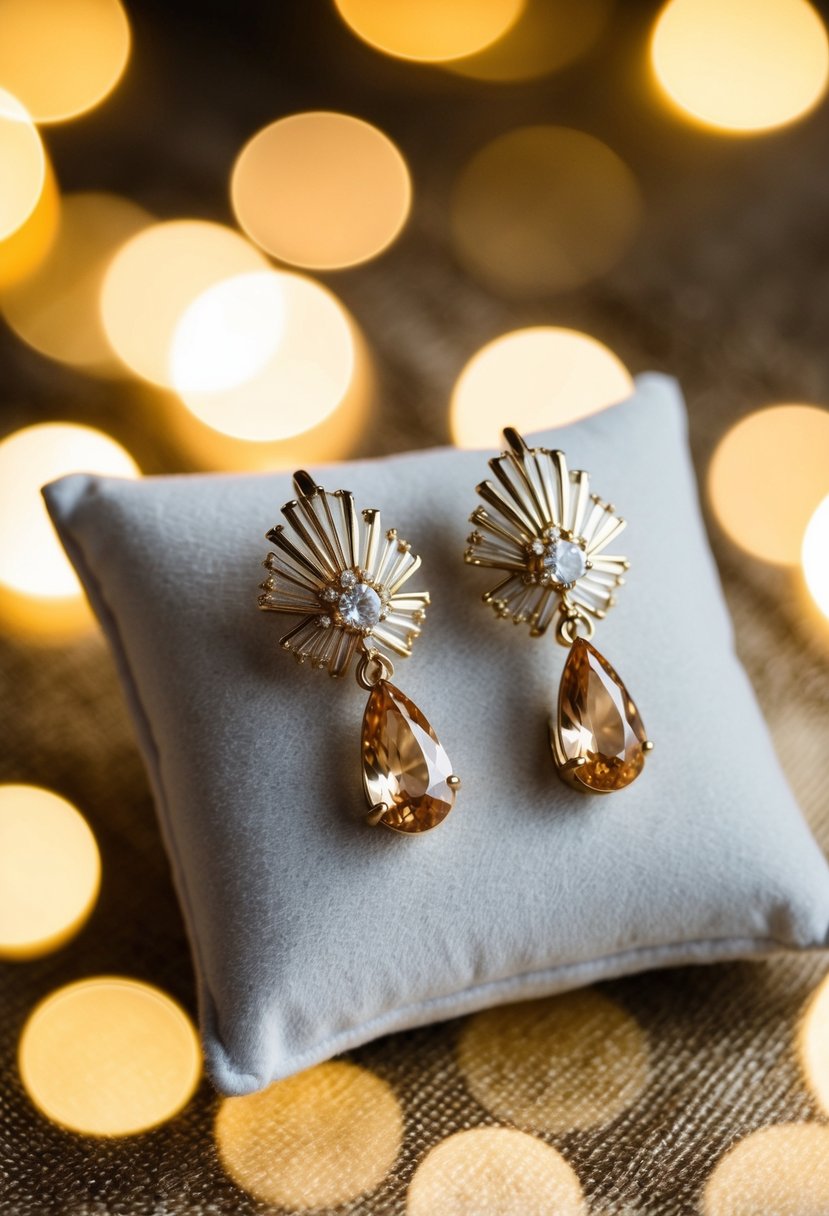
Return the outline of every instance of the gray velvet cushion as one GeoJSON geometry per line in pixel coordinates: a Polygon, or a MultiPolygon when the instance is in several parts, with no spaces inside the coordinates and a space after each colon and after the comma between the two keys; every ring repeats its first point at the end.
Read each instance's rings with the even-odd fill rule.
{"type": "Polygon", "coordinates": [[[671,379],[640,377],[632,399],[540,439],[592,474],[594,487],[629,520],[622,547],[633,563],[627,583],[595,639],[636,697],[655,748],[639,781],[608,798],[577,794],[558,781],[547,748],[546,727],[565,653],[550,636],[536,641],[479,603],[490,578],[461,561],[487,454],[444,449],[314,471],[327,489],[352,489],[360,506],[378,507],[424,558],[417,584],[431,590],[432,606],[411,660],[399,661],[395,681],[429,716],[464,782],[454,810],[442,826],[416,840],[364,826],[358,737],[366,692],[294,663],[276,642],[291,620],[256,610],[268,529],[292,494],[288,475],[147,478],[139,483],[75,475],[46,488],[49,509],[113,647],[154,791],[194,949],[207,1060],[217,1085],[229,1094],[247,1092],[381,1034],[638,970],[826,945],[829,922],[829,870],[784,780],[747,678],[734,654],[732,631],[700,516],[680,394],[671,379]]]}

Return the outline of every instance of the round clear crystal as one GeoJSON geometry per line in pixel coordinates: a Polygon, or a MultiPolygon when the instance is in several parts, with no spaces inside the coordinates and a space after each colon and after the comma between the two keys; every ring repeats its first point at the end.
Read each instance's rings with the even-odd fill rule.
{"type": "Polygon", "coordinates": [[[354,587],[357,582],[357,577],[352,570],[345,570],[340,576],[340,583],[343,588],[349,589],[354,587]]]}
{"type": "Polygon", "coordinates": [[[382,609],[382,603],[377,591],[366,583],[358,582],[351,588],[340,595],[338,605],[340,615],[345,625],[357,629],[370,629],[379,622],[382,609]]]}
{"type": "Polygon", "coordinates": [[[565,585],[570,585],[574,583],[586,572],[586,559],[584,551],[577,543],[562,539],[558,539],[551,543],[546,553],[544,560],[545,565],[551,573],[556,582],[565,585]]]}

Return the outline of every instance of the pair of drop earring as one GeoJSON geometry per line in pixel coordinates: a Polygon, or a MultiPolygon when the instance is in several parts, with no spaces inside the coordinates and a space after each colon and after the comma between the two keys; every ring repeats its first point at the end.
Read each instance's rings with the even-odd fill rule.
{"type": "MultiPolygon", "coordinates": [[[[388,652],[408,658],[424,621],[430,593],[404,589],[422,562],[394,529],[383,532],[379,510],[357,511],[350,491],[326,492],[303,470],[293,476],[297,497],[281,509],[286,521],[266,533],[277,551],[268,553],[258,602],[261,609],[302,617],[279,641],[299,661],[343,677],[356,659],[356,680],[369,694],[362,725],[363,786],[368,806],[366,823],[417,835],[440,824],[453,808],[460,781],[430,723],[418,707],[391,682],[395,670],[388,652]]],[[[516,430],[504,430],[507,450],[488,462],[496,481],[484,481],[476,489],[484,504],[475,508],[464,558],[471,565],[499,570],[506,576],[482,597],[501,616],[529,626],[530,637],[542,637],[551,627],[558,642],[570,649],[561,676],[556,714],[549,721],[550,748],[560,778],[577,790],[603,794],[626,787],[640,775],[650,747],[636,704],[610,663],[591,644],[596,622],[604,618],[630,565],[625,557],[607,554],[607,547],[626,525],[613,506],[590,493],[589,476],[585,471],[569,471],[563,452],[528,447],[516,430]]]]}

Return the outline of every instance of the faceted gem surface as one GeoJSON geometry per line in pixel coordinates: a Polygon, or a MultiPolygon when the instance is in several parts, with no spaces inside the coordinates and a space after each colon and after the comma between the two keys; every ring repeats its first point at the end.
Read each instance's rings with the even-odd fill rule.
{"type": "Polygon", "coordinates": [[[556,728],[560,750],[565,760],[583,759],[587,762],[571,772],[586,787],[599,791],[618,790],[630,784],[642,771],[645,755],[643,748],[647,735],[636,705],[615,670],[595,648],[582,638],[577,638],[572,645],[561,677],[556,728]]]}
{"type": "Polygon", "coordinates": [[[436,827],[448,814],[454,805],[456,791],[446,780],[454,773],[448,756],[427,719],[413,702],[387,681],[380,681],[371,691],[364,715],[362,733],[362,750],[364,789],[370,807],[383,803],[388,807],[380,822],[400,832],[414,834],[436,827]]]}
{"type": "Polygon", "coordinates": [[[338,603],[339,611],[345,625],[358,629],[370,629],[379,622],[382,609],[381,599],[377,592],[366,583],[356,582],[354,585],[340,594],[338,603]]]}
{"type": "Polygon", "coordinates": [[[544,564],[557,582],[565,585],[574,584],[586,571],[586,555],[581,546],[565,539],[554,539],[548,547],[544,560],[544,564]]]}

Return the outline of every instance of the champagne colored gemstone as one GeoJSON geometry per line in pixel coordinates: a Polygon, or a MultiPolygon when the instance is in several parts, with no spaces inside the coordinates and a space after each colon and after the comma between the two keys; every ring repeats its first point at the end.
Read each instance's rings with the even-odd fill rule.
{"type": "Polygon", "coordinates": [[[582,638],[577,638],[572,645],[565,664],[559,689],[557,731],[559,749],[564,761],[585,760],[584,764],[571,770],[573,777],[590,789],[605,792],[623,788],[636,779],[643,767],[647,735],[636,705],[615,670],[595,648],[582,638]]]}
{"type": "Polygon", "coordinates": [[[389,808],[379,821],[397,831],[414,834],[436,827],[448,815],[454,804],[457,790],[447,780],[454,774],[449,758],[431,726],[417,706],[394,686],[383,679],[371,690],[363,719],[362,748],[364,787],[369,806],[384,804],[389,808]]]}

